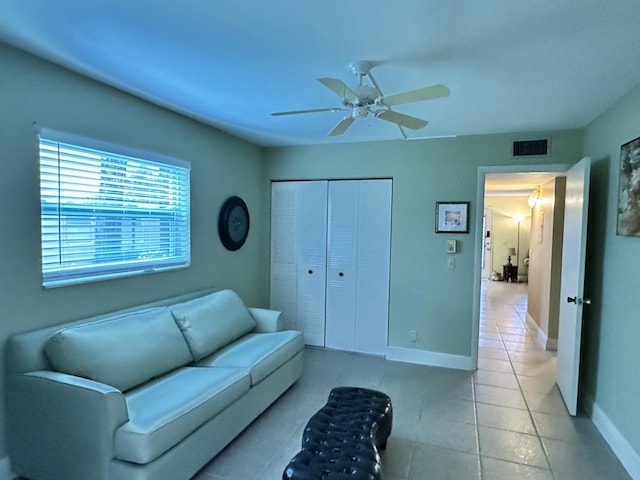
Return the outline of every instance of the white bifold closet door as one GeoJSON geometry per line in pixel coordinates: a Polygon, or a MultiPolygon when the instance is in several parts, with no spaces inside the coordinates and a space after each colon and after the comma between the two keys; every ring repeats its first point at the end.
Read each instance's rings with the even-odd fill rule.
{"type": "Polygon", "coordinates": [[[325,331],[327,195],[327,181],[302,182],[276,182],[272,184],[270,302],[271,308],[281,311],[285,328],[301,330],[304,334],[306,345],[324,346],[325,331]]]}
{"type": "Polygon", "coordinates": [[[325,347],[381,355],[386,353],[388,334],[388,317],[392,180],[329,181],[328,208],[326,313],[325,347]]]}
{"type": "Polygon", "coordinates": [[[306,344],[379,355],[386,354],[388,318],[392,180],[350,180],[346,181],[328,181],[274,182],[272,186],[271,244],[271,308],[281,311],[285,328],[303,331],[306,344]]]}

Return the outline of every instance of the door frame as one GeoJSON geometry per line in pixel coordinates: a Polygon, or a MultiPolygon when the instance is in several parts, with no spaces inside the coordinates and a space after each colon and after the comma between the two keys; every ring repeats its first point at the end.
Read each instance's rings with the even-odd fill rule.
{"type": "Polygon", "coordinates": [[[516,165],[484,166],[478,167],[476,193],[477,191],[475,215],[475,234],[474,247],[475,251],[474,260],[473,293],[472,320],[471,353],[471,369],[476,371],[478,362],[478,350],[480,315],[481,280],[482,270],[482,248],[484,248],[484,234],[482,226],[482,218],[484,214],[485,180],[487,174],[535,173],[538,172],[565,173],[573,164],[530,164],[528,165],[516,165]]]}
{"type": "Polygon", "coordinates": [[[484,219],[483,224],[483,250],[481,253],[481,275],[484,280],[490,278],[490,273],[487,276],[487,272],[491,272],[493,269],[494,244],[493,239],[493,233],[490,237],[486,237],[486,231],[493,232],[493,219],[495,211],[493,207],[485,207],[483,209],[483,215],[484,219]],[[490,218],[490,225],[487,224],[487,219],[490,218]],[[484,268],[482,265],[482,258],[484,258],[484,268]],[[489,243],[489,249],[487,249],[487,240],[489,243]],[[489,212],[490,216],[487,216],[487,212],[489,212]],[[489,264],[487,268],[487,263],[489,264]]]}

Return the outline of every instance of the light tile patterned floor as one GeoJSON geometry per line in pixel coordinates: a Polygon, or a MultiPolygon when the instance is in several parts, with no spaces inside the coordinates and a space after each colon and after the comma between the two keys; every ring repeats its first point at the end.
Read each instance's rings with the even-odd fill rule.
{"type": "Polygon", "coordinates": [[[301,379],[243,433],[196,476],[193,480],[277,480],[282,478],[283,469],[299,448],[302,430],[309,417],[323,405],[331,388],[342,385],[355,385],[382,390],[392,398],[394,409],[393,430],[382,459],[384,480],[479,480],[615,480],[631,479],[587,417],[572,418],[567,413],[555,383],[555,356],[539,348],[525,328],[526,284],[487,282],[483,284],[479,349],[479,369],[475,372],[466,372],[387,361],[381,358],[348,353],[309,348],[305,352],[305,371],[301,379]]]}

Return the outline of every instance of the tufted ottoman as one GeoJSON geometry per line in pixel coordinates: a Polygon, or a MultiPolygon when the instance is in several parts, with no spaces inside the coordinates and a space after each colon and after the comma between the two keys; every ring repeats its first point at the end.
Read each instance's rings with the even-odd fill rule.
{"type": "Polygon", "coordinates": [[[390,398],[382,392],[358,387],[338,387],[331,391],[326,405],[311,417],[304,430],[302,441],[302,449],[289,463],[283,472],[283,480],[337,480],[341,479],[358,480],[381,480],[382,476],[379,449],[384,449],[392,428],[392,407],[390,398]]]}

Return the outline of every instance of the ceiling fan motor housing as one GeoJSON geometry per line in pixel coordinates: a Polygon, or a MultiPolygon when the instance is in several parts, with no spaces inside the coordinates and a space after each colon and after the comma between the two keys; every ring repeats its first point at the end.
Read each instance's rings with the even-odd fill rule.
{"type": "Polygon", "coordinates": [[[355,119],[360,119],[365,118],[368,116],[369,112],[368,106],[355,106],[352,111],[352,117],[355,119]]]}
{"type": "Polygon", "coordinates": [[[352,88],[353,92],[357,98],[356,101],[352,101],[350,106],[370,106],[375,104],[380,95],[377,89],[373,87],[367,86],[359,85],[352,88]]]}

